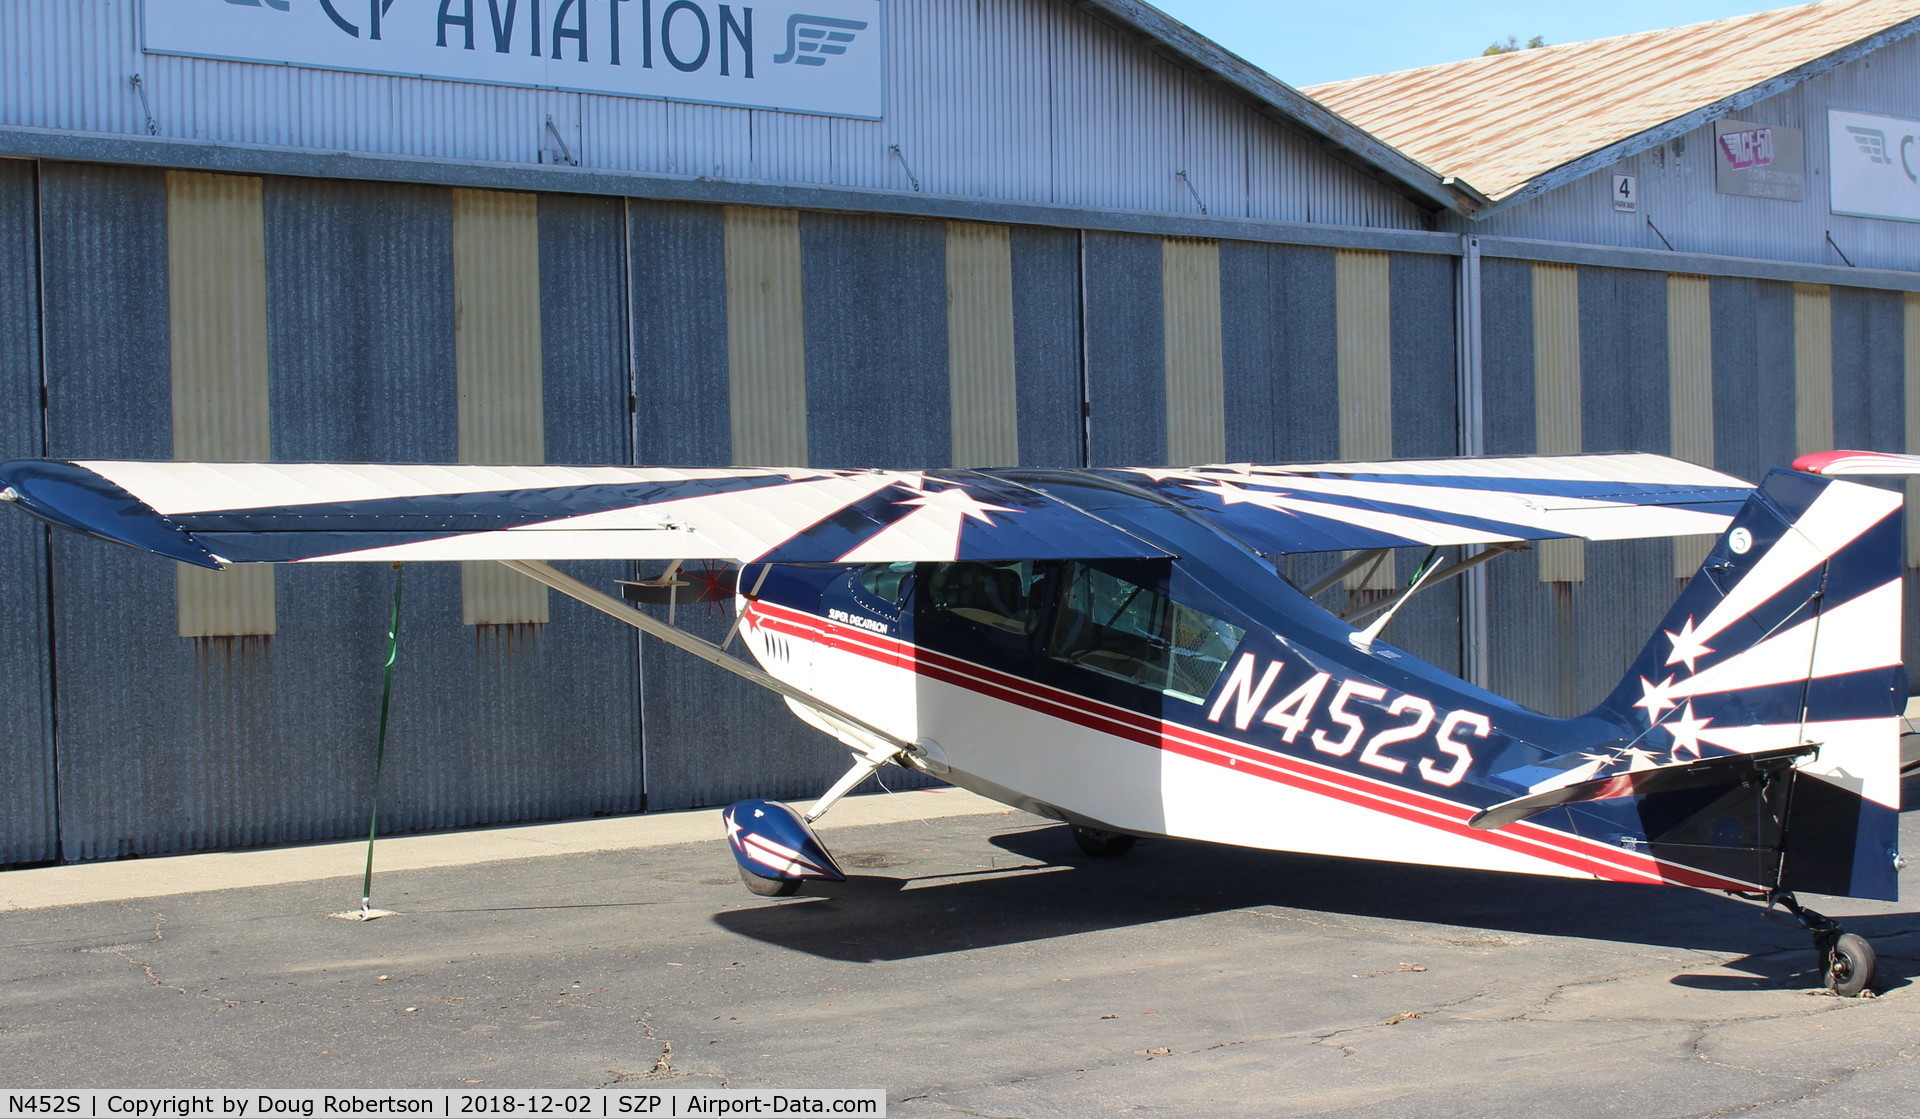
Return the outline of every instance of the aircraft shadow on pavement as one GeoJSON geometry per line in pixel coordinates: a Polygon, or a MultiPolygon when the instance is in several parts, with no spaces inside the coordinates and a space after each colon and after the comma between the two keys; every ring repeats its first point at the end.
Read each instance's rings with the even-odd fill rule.
{"type": "MultiPolygon", "coordinates": [[[[1697,976],[1738,987],[1820,986],[1808,937],[1765,918],[1755,904],[1697,890],[1515,875],[1240,849],[1180,840],[1144,840],[1125,858],[1105,859],[1081,855],[1063,825],[1010,832],[991,838],[995,845],[1028,861],[1021,865],[915,879],[856,874],[843,883],[809,882],[797,899],[717,913],[712,920],[734,933],[826,958],[865,963],[925,957],[1261,906],[1523,934],[1585,938],[1747,955],[1732,966],[1753,972],[1753,978],[1697,976]]],[[[1920,957],[1920,933],[1902,943],[1900,935],[1920,927],[1920,913],[1847,917],[1846,928],[1874,941],[1884,937],[1877,987],[1901,986],[1919,974],[1920,957]]]]}

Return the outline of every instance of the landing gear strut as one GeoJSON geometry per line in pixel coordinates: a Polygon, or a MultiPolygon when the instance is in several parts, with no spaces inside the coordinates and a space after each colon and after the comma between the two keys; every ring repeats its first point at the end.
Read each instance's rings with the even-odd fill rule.
{"type": "Polygon", "coordinates": [[[1791,892],[1775,891],[1764,896],[1767,915],[1783,923],[1797,926],[1809,933],[1821,962],[1826,986],[1836,994],[1845,997],[1857,997],[1867,989],[1873,978],[1876,961],[1875,954],[1869,942],[1856,934],[1848,933],[1833,919],[1799,904],[1791,892]]]}

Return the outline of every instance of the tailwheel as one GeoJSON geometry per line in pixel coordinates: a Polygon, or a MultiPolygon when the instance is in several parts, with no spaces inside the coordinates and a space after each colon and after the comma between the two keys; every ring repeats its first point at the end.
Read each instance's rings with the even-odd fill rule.
{"type": "Polygon", "coordinates": [[[740,878],[750,892],[756,895],[766,897],[781,897],[792,896],[798,892],[803,880],[799,878],[771,878],[756,874],[743,867],[738,867],[740,878]]]}
{"type": "Polygon", "coordinates": [[[1842,933],[1835,937],[1827,951],[1826,972],[1826,986],[1837,995],[1844,997],[1857,997],[1867,989],[1872,980],[1876,964],[1876,956],[1869,942],[1856,934],[1842,933]]]}
{"type": "Polygon", "coordinates": [[[1129,852],[1136,843],[1137,837],[1121,832],[1078,825],[1069,825],[1073,839],[1083,852],[1091,856],[1107,858],[1120,857],[1129,852]]]}

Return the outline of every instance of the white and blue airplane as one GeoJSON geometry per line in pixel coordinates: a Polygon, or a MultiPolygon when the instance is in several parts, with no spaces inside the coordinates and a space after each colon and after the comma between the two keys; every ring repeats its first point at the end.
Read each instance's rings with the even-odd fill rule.
{"type": "Polygon", "coordinates": [[[51,523],[208,568],[263,562],[494,561],[783,695],[796,714],[852,749],[854,766],[805,811],[759,799],[725,809],[726,836],[749,888],[773,896],[842,874],[812,824],[879,766],[896,763],[1066,824],[1088,854],[1121,855],[1142,835],[1430,865],[1706,888],[1761,902],[1810,932],[1833,990],[1857,995],[1873,977],[1872,947],[1797,901],[1796,893],[1896,898],[1900,719],[1907,689],[1901,658],[1901,495],[1820,475],[1913,467],[1889,457],[1832,453],[1772,472],[1758,488],[1696,465],[1644,454],[1196,467],[899,471],[50,461],[0,464],[0,497],[51,523]],[[1551,719],[1442,671],[1383,640],[1383,628],[1410,596],[1503,553],[1554,537],[1601,540],[1717,535],[1705,561],[1610,696],[1585,716],[1551,719]],[[669,561],[665,575],[629,586],[630,597],[663,604],[734,598],[739,619],[725,643],[710,643],[553,567],[554,561],[669,561]],[[1409,545],[1431,550],[1404,590],[1339,617],[1313,600],[1409,545]],[[1305,553],[1349,553],[1327,575],[1296,586],[1282,560],[1305,553]],[[700,586],[677,576],[687,561],[726,561],[729,577],[700,586]],[[729,651],[737,636],[759,666],[729,651]]]}

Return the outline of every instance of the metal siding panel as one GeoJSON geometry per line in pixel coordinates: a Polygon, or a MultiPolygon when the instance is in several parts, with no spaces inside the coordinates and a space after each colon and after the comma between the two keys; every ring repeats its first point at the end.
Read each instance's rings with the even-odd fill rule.
{"type": "MultiPolygon", "coordinates": [[[[455,348],[458,395],[458,456],[463,463],[537,465],[546,461],[542,365],[541,292],[538,197],[527,193],[454,189],[452,193],[452,235],[455,348]]],[[[543,624],[549,621],[549,590],[492,562],[462,563],[462,616],[464,625],[543,624]]]]}
{"type": "Polygon", "coordinates": [[[1224,398],[1227,460],[1252,462],[1327,461],[1340,457],[1334,252],[1330,250],[1229,241],[1221,245],[1224,398]]]}
{"type": "Polygon", "coordinates": [[[1904,293],[1841,288],[1831,290],[1833,446],[1843,448],[1898,450],[1904,446],[1904,293]]]}
{"type": "Polygon", "coordinates": [[[634,392],[633,447],[637,464],[720,467],[733,463],[731,410],[729,404],[729,337],[733,327],[729,314],[726,234],[721,206],[635,201],[627,203],[630,306],[634,392]]]}
{"type": "MultiPolygon", "coordinates": [[[[736,217],[716,206],[636,201],[627,203],[627,242],[634,404],[632,436],[635,462],[656,465],[723,466],[735,458],[729,366],[730,342],[743,325],[731,313],[764,315],[768,296],[791,288],[793,303],[799,304],[797,234],[769,272],[763,210],[736,217]],[[730,304],[730,292],[752,272],[741,302],[730,304]]],[[[841,753],[825,736],[799,722],[774,694],[656,641],[636,638],[640,665],[645,804],[649,811],[725,803],[749,796],[791,797],[822,789],[840,770],[841,753]]],[[[678,612],[677,623],[710,641],[725,638],[732,610],[714,607],[678,612]]],[[[632,696],[635,690],[617,685],[620,695],[632,696]]]]}
{"type": "Polygon", "coordinates": [[[801,242],[798,214],[792,211],[732,206],[725,209],[725,263],[727,343],[732,452],[735,466],[799,466],[808,464],[808,395],[801,242]]]}
{"type": "MultiPolygon", "coordinates": [[[[190,807],[204,801],[210,776],[179,751],[191,737],[194,678],[175,633],[174,605],[153,589],[172,565],[130,549],[108,548],[70,533],[53,533],[51,541],[55,678],[69,683],[56,693],[60,858],[88,858],[189,845],[197,833],[190,807]]],[[[169,458],[170,396],[165,227],[165,173],[43,163],[40,176],[48,454],[57,457],[169,458]]]]}
{"type": "Polygon", "coordinates": [[[810,465],[840,468],[914,469],[952,460],[947,324],[946,223],[902,218],[804,213],[800,220],[810,465]]]}
{"type": "Polygon", "coordinates": [[[1795,284],[1793,309],[1795,381],[1796,454],[1833,449],[1833,343],[1831,289],[1822,285],[1795,284]]]}
{"type": "Polygon", "coordinates": [[[1511,236],[1658,249],[1667,248],[1654,226],[1679,250],[1772,260],[1906,270],[1920,254],[1920,224],[1831,214],[1824,170],[1828,165],[1826,111],[1829,107],[1910,117],[1920,98],[1920,38],[1910,37],[1731,114],[1741,120],[1803,130],[1806,164],[1805,199],[1795,202],[1724,195],[1715,190],[1712,123],[1476,223],[1475,231],[1487,236],[1511,236]],[[1610,200],[1613,175],[1636,175],[1642,200],[1640,214],[1616,214],[1610,200]]]}
{"type": "MultiPolygon", "coordinates": [[[[1393,356],[1390,255],[1384,253],[1335,250],[1335,270],[1339,436],[1339,458],[1360,462],[1393,457],[1393,356]]],[[[1348,575],[1342,583],[1350,592],[1394,590],[1398,585],[1396,558],[1390,554],[1378,563],[1348,575]]]]}
{"type": "MultiPolygon", "coordinates": [[[[1669,385],[1670,453],[1678,458],[1710,467],[1714,464],[1714,381],[1710,282],[1706,277],[1675,275],[1667,277],[1667,322],[1669,385]]],[[[1691,578],[1707,554],[1715,536],[1680,537],[1673,541],[1673,574],[1680,579],[1691,578]]]]}
{"type": "MultiPolygon", "coordinates": [[[[1390,260],[1392,454],[1396,457],[1444,457],[1456,454],[1459,446],[1454,301],[1456,263],[1450,258],[1396,254],[1390,260]]],[[[1420,592],[1403,607],[1391,624],[1388,638],[1421,658],[1450,672],[1458,673],[1461,663],[1461,581],[1451,581],[1420,592]]],[[[1412,572],[1425,556],[1423,549],[1402,549],[1396,558],[1401,570],[1412,572]]]]}
{"type": "MultiPolygon", "coordinates": [[[[7,702],[0,705],[0,865],[51,860],[57,856],[51,680],[53,659],[48,626],[47,528],[29,518],[14,515],[0,529],[0,584],[8,589],[0,598],[0,631],[11,639],[0,643],[0,678],[7,681],[7,702]]],[[[0,160],[0,458],[39,457],[45,453],[41,403],[41,352],[36,167],[27,161],[0,160]]]]}
{"type": "Polygon", "coordinates": [[[1218,242],[1181,238],[1165,238],[1162,243],[1163,325],[1168,462],[1181,465],[1216,463],[1226,459],[1223,373],[1220,250],[1218,242]]]}
{"type": "Polygon", "coordinates": [[[146,134],[146,113],[125,78],[142,73],[158,135],[219,143],[535,166],[552,141],[545,128],[550,116],[573,157],[586,167],[742,180],[860,187],[912,193],[905,165],[888,150],[896,144],[926,193],[1181,213],[1198,210],[1176,173],[1185,170],[1213,213],[1419,229],[1423,212],[1385,183],[1328,155],[1322,148],[1127,32],[1073,6],[1022,0],[888,0],[884,76],[885,120],[873,121],[623,97],[141,54],[134,3],[83,4],[65,0],[11,0],[0,6],[0,116],[8,123],[129,135],[146,134]]]}
{"type": "MultiPolygon", "coordinates": [[[[1579,453],[1583,446],[1581,426],[1579,272],[1571,265],[1533,264],[1536,452],[1543,454],[1579,453]]],[[[1537,550],[1542,582],[1578,581],[1584,577],[1584,542],[1576,540],[1542,541],[1537,550]]]]}
{"type": "MultiPolygon", "coordinates": [[[[451,193],[419,187],[268,181],[269,306],[274,351],[276,445],[288,459],[449,462],[459,453],[451,193]]],[[[458,574],[446,565],[411,566],[394,701],[394,726],[381,802],[382,827],[400,830],[632,810],[639,803],[632,738],[622,712],[632,694],[599,697],[597,678],[578,669],[605,621],[582,605],[556,601],[550,626],[462,628],[458,574]],[[612,734],[601,720],[615,711],[612,734]]],[[[392,575],[383,570],[296,566],[280,573],[289,597],[324,606],[284,618],[275,649],[290,758],[282,764],[313,818],[303,829],[334,835],[363,826],[373,739],[372,696],[392,575]]],[[[604,424],[621,424],[617,408],[604,424]]]]}
{"type": "Polygon", "coordinates": [[[1010,466],[1019,464],[1018,373],[1016,363],[1012,253],[1009,227],[973,223],[947,223],[946,234],[947,328],[953,466],[1010,466]]]}
{"type": "MultiPolygon", "coordinates": [[[[627,213],[621,200],[544,195],[539,197],[540,300],[545,446],[549,462],[576,464],[631,463],[634,422],[629,352],[627,213]]],[[[555,602],[562,608],[539,635],[554,667],[536,682],[544,691],[537,715],[560,722],[588,748],[567,762],[589,766],[590,782],[582,782],[582,772],[555,766],[549,782],[590,784],[600,812],[630,812],[644,807],[640,635],[594,612],[577,612],[571,602],[555,602]]],[[[590,583],[609,588],[613,579],[632,577],[630,562],[569,564],[570,572],[590,583]]],[[[714,212],[715,276],[718,280],[718,212],[714,212]]]]}
{"type": "MultiPolygon", "coordinates": [[[[1495,455],[1531,454],[1536,450],[1535,308],[1532,265],[1519,261],[1488,259],[1482,262],[1483,352],[1486,452],[1495,455]]],[[[1490,604],[1489,687],[1500,694],[1542,711],[1554,707],[1558,676],[1554,643],[1559,602],[1554,585],[1539,582],[1537,561],[1515,555],[1490,562],[1486,568],[1490,604]]]]}
{"type": "MultiPolygon", "coordinates": [[[[1902,449],[1909,453],[1920,451],[1920,293],[1903,293],[1904,437],[1902,449]]],[[[1920,516],[1910,511],[1906,519],[1906,542],[1907,562],[1910,567],[1920,566],[1920,516]]],[[[1920,509],[1920,476],[1907,480],[1908,510],[1920,509]]],[[[1919,637],[1909,627],[1909,638],[1919,637]]]]}
{"type": "MultiPolygon", "coordinates": [[[[1653,272],[1583,268],[1578,271],[1580,429],[1585,448],[1597,451],[1630,450],[1666,454],[1671,448],[1667,276],[1653,272]]],[[[1556,653],[1575,662],[1571,679],[1563,682],[1557,706],[1565,712],[1584,711],[1601,701],[1655,630],[1671,604],[1673,552],[1670,541],[1655,539],[1596,543],[1585,547],[1584,579],[1573,589],[1572,647],[1556,653]]]]}
{"type": "Polygon", "coordinates": [[[1019,419],[1019,462],[1028,466],[1080,466],[1086,463],[1084,401],[1082,266],[1081,236],[1077,231],[1014,227],[1010,237],[1013,295],[1013,324],[1019,419]]]}
{"type": "Polygon", "coordinates": [[[1084,331],[1090,464],[1104,466],[1158,465],[1166,462],[1165,389],[1160,239],[1089,231],[1083,234],[1084,331]]]}
{"type": "MultiPolygon", "coordinates": [[[[167,260],[173,458],[192,461],[266,461],[271,460],[261,180],[253,177],[168,172],[167,260]]],[[[242,567],[220,572],[176,564],[177,632],[182,637],[272,635],[276,628],[273,571],[267,567],[242,567]]]]}
{"type": "Polygon", "coordinates": [[[1791,284],[1717,277],[1710,281],[1713,333],[1715,468],[1757,484],[1772,466],[1790,462],[1796,454],[1794,307],[1795,296],[1791,284]]]}

